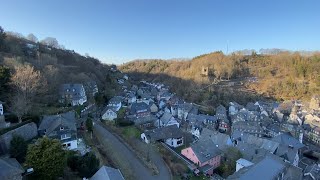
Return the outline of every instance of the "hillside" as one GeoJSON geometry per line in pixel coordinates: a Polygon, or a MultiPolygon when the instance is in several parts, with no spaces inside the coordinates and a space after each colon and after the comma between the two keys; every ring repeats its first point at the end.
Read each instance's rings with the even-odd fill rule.
{"type": "Polygon", "coordinates": [[[226,103],[230,100],[235,100],[243,103],[250,100],[264,98],[270,98],[279,100],[294,99],[308,99],[314,94],[320,94],[320,54],[315,53],[309,56],[305,56],[298,53],[285,52],[281,52],[271,55],[258,55],[254,53],[246,56],[237,54],[225,55],[221,52],[215,52],[196,57],[188,61],[166,61],[162,60],[134,61],[122,65],[119,69],[130,74],[138,79],[143,79],[162,82],[172,87],[175,92],[189,100],[207,105],[215,105],[221,103],[226,103]],[[207,68],[208,74],[202,72],[204,68],[207,68]]]}
{"type": "Polygon", "coordinates": [[[13,35],[9,33],[0,32],[0,78],[1,76],[0,100],[5,102],[6,109],[8,110],[12,109],[13,102],[17,102],[16,96],[18,89],[12,81],[13,76],[17,73],[17,68],[22,68],[28,66],[32,67],[34,71],[40,74],[42,82],[40,89],[41,90],[36,92],[35,97],[32,103],[30,112],[27,114],[42,115],[45,113],[56,113],[54,109],[59,107],[58,100],[59,96],[58,95],[60,85],[64,83],[85,83],[91,81],[95,81],[100,89],[99,98],[102,103],[112,96],[116,91],[114,73],[111,73],[110,66],[103,64],[97,59],[87,56],[83,56],[71,50],[67,50],[52,44],[48,44],[27,40],[26,38],[13,35]]]}

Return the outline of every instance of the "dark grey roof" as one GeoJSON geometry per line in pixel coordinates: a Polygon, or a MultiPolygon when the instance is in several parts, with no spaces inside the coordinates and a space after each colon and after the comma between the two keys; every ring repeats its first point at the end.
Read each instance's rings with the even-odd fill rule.
{"type": "Polygon", "coordinates": [[[312,176],[313,178],[318,180],[319,178],[320,180],[320,166],[316,165],[318,164],[315,164],[307,166],[305,170],[304,171],[304,175],[307,176],[312,176]]]}
{"type": "Polygon", "coordinates": [[[124,99],[123,97],[119,96],[115,96],[109,100],[109,104],[117,104],[121,103],[124,99]]]}
{"type": "Polygon", "coordinates": [[[175,125],[170,125],[172,126],[168,126],[155,129],[144,132],[146,136],[150,138],[153,141],[164,140],[170,138],[179,138],[183,137],[183,133],[180,128],[179,128],[175,125]]]}
{"type": "Polygon", "coordinates": [[[3,180],[10,179],[14,176],[17,175],[21,175],[24,171],[20,164],[18,162],[15,158],[0,158],[0,179],[3,180]]]}
{"type": "Polygon", "coordinates": [[[124,180],[124,176],[123,178],[122,174],[119,169],[115,169],[107,166],[103,166],[89,179],[92,180],[124,180]]]}
{"type": "Polygon", "coordinates": [[[258,147],[252,144],[249,144],[245,142],[241,141],[235,146],[239,151],[240,151],[243,156],[244,159],[251,161],[255,158],[259,157],[263,157],[267,154],[269,154],[269,152],[264,149],[258,147]]]}
{"type": "Polygon", "coordinates": [[[192,144],[191,143],[191,147],[193,151],[201,163],[205,162],[217,156],[222,154],[222,151],[218,149],[214,143],[210,140],[200,140],[196,142],[192,144]]]}
{"type": "Polygon", "coordinates": [[[173,117],[170,113],[165,112],[160,119],[160,120],[163,124],[167,124],[173,117]]]}
{"type": "Polygon", "coordinates": [[[75,130],[76,132],[76,123],[75,112],[73,111],[72,111],[65,113],[56,115],[52,115],[44,116],[38,129],[39,130],[46,130],[46,133],[49,134],[56,128],[60,125],[68,127],[72,130],[75,130]]]}
{"type": "Polygon", "coordinates": [[[73,100],[76,100],[82,98],[85,94],[85,90],[82,84],[63,84],[60,89],[60,94],[64,96],[71,96],[73,100]]]}
{"type": "Polygon", "coordinates": [[[231,145],[231,141],[230,136],[226,134],[215,131],[210,130],[206,128],[203,128],[201,132],[200,138],[204,140],[211,140],[216,146],[217,147],[222,150],[226,148],[230,145],[231,145]],[[230,144],[228,144],[229,142],[230,144]]]}
{"type": "Polygon", "coordinates": [[[226,109],[223,105],[219,105],[216,109],[216,114],[226,114],[226,109]]]}
{"type": "Polygon", "coordinates": [[[285,134],[281,134],[271,139],[272,141],[280,143],[279,144],[279,146],[275,154],[287,160],[292,163],[294,162],[295,157],[298,152],[298,150],[304,147],[305,146],[301,143],[295,138],[288,134],[284,133],[285,134]]]}
{"type": "Polygon", "coordinates": [[[305,147],[305,145],[299,142],[299,140],[286,133],[282,133],[284,134],[281,134],[271,139],[273,141],[277,142],[281,145],[286,146],[291,146],[295,149],[299,149],[305,147]]]}
{"type": "Polygon", "coordinates": [[[144,102],[140,102],[138,103],[133,103],[131,106],[130,112],[131,114],[135,114],[140,111],[147,111],[149,110],[149,106],[144,102]]]}
{"type": "Polygon", "coordinates": [[[249,102],[248,104],[247,102],[246,108],[247,110],[252,111],[256,111],[260,110],[259,106],[258,106],[251,102],[249,102]]]}
{"type": "Polygon", "coordinates": [[[264,159],[252,166],[246,167],[239,170],[239,171],[232,175],[227,178],[229,179],[250,180],[257,180],[255,179],[263,180],[267,180],[276,179],[280,173],[282,173],[286,167],[285,163],[279,158],[275,156],[269,155],[264,158],[264,159]]]}

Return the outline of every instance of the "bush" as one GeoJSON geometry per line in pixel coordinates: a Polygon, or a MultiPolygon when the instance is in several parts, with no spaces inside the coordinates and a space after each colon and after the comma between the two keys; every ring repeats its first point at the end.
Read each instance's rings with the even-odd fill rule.
{"type": "Polygon", "coordinates": [[[71,170],[78,173],[80,177],[84,177],[88,178],[94,175],[94,174],[99,168],[99,161],[94,154],[89,152],[90,153],[86,153],[84,156],[80,156],[75,154],[70,154],[68,157],[67,162],[68,168],[69,166],[71,170]]]}
{"type": "Polygon", "coordinates": [[[17,159],[18,162],[23,163],[25,160],[26,155],[27,151],[28,144],[27,143],[21,136],[13,136],[13,138],[10,143],[10,156],[17,159]]]}

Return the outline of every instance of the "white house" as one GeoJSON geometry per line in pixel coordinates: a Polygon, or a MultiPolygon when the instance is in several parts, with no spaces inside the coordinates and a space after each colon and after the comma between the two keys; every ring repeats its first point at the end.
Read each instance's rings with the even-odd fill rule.
{"type": "Polygon", "coordinates": [[[83,85],[81,84],[63,84],[60,89],[60,100],[59,98],[60,103],[67,103],[73,105],[71,106],[83,105],[86,101],[87,103],[87,98],[85,90],[83,85]]]}
{"type": "Polygon", "coordinates": [[[158,128],[153,130],[145,131],[145,132],[141,134],[141,138],[144,142],[149,143],[158,141],[163,142],[170,146],[175,148],[183,145],[184,143],[183,133],[177,126],[171,125],[173,126],[169,126],[158,128]]]}
{"type": "Polygon", "coordinates": [[[46,136],[53,139],[57,139],[60,140],[63,146],[64,147],[70,150],[78,149],[77,148],[77,134],[76,121],[75,112],[71,111],[66,113],[56,115],[52,115],[44,116],[39,126],[38,131],[39,135],[46,136]]]}
{"type": "Polygon", "coordinates": [[[115,111],[119,111],[122,106],[122,100],[123,98],[119,96],[117,96],[113,97],[113,98],[109,100],[108,105],[108,107],[112,107],[115,111]]]}
{"type": "Polygon", "coordinates": [[[101,117],[102,120],[107,120],[111,121],[117,118],[117,114],[115,110],[116,109],[110,108],[112,107],[107,107],[103,112],[102,116],[101,117]]]}
{"type": "Polygon", "coordinates": [[[3,104],[4,103],[0,101],[0,116],[4,114],[3,104]]]}

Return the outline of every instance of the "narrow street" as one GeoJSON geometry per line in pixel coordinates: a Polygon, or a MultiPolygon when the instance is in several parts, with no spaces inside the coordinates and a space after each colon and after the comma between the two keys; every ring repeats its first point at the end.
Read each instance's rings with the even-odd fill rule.
{"type": "Polygon", "coordinates": [[[103,142],[100,142],[105,146],[112,146],[114,150],[116,150],[119,155],[120,153],[122,157],[130,167],[132,171],[133,171],[135,175],[136,176],[131,179],[150,180],[170,180],[171,178],[171,174],[165,163],[157,152],[151,150],[150,157],[157,167],[159,171],[158,175],[153,176],[150,170],[143,165],[143,164],[135,154],[134,152],[133,152],[116,137],[102,126],[100,122],[95,122],[94,126],[94,130],[99,139],[103,142]]]}

